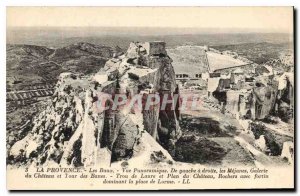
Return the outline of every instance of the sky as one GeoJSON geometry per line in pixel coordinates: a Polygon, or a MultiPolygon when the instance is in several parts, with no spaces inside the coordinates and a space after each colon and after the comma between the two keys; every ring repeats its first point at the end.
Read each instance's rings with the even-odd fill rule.
{"type": "Polygon", "coordinates": [[[118,27],[122,26],[127,27],[156,27],[189,28],[207,28],[230,29],[252,29],[265,32],[293,33],[293,7],[7,7],[7,26],[10,27],[64,27],[118,27]]]}

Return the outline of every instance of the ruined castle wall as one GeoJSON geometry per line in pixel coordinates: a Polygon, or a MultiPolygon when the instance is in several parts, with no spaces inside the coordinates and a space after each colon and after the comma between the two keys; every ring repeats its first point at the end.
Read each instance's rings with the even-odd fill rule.
{"type": "Polygon", "coordinates": [[[166,46],[165,42],[147,42],[140,45],[147,51],[147,55],[153,55],[166,54],[165,46],[166,46]]]}

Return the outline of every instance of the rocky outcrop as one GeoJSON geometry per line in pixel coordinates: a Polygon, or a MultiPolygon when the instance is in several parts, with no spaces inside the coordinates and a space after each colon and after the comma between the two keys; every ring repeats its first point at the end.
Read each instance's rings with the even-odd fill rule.
{"type": "Polygon", "coordinates": [[[286,107],[293,108],[293,87],[289,82],[285,82],[284,88],[279,86],[283,86],[273,75],[263,76],[256,76],[253,80],[250,78],[246,78],[244,74],[238,75],[240,76],[233,79],[234,74],[231,74],[231,79],[222,79],[221,77],[211,78],[208,79],[208,94],[210,99],[215,98],[223,108],[221,112],[228,111],[236,118],[239,119],[244,119],[261,120],[267,118],[270,114],[274,114],[276,111],[280,116],[284,116],[282,114],[292,113],[293,112],[286,107]]]}
{"type": "Polygon", "coordinates": [[[278,92],[277,99],[275,107],[275,111],[280,118],[284,121],[286,122],[293,123],[294,117],[294,74],[291,72],[286,72],[277,78],[278,84],[279,82],[278,88],[278,92]]]}
{"type": "Polygon", "coordinates": [[[282,158],[286,158],[290,164],[293,164],[294,160],[294,146],[293,142],[289,141],[283,143],[283,147],[281,155],[282,158]]]}
{"type": "MultiPolygon", "coordinates": [[[[15,163],[54,164],[80,166],[110,165],[114,161],[132,158],[135,149],[141,142],[142,135],[144,131],[148,132],[155,140],[171,153],[173,153],[175,143],[181,135],[178,120],[180,114],[178,108],[174,109],[171,105],[178,104],[174,96],[179,93],[175,80],[175,74],[170,59],[165,50],[165,42],[152,42],[150,43],[131,43],[126,53],[108,60],[105,65],[96,75],[86,76],[70,73],[61,74],[51,101],[45,111],[41,112],[34,120],[32,129],[27,136],[13,145],[9,154],[8,163],[15,163]],[[163,109],[160,101],[153,103],[149,109],[145,103],[154,97],[158,96],[161,100],[166,96],[168,101],[163,109]],[[132,100],[137,97],[142,97],[141,102],[142,108],[136,107],[136,103],[132,100]],[[128,103],[134,103],[134,107],[126,107],[128,103]],[[122,100],[125,94],[126,101],[122,102],[122,100]]],[[[82,50],[86,50],[85,45],[80,45],[82,50]]],[[[162,157],[171,157],[164,152],[162,157]]]]}
{"type": "Polygon", "coordinates": [[[255,140],[255,146],[263,152],[269,155],[276,156],[278,156],[282,154],[284,146],[284,143],[289,142],[293,143],[293,137],[280,133],[276,132],[276,131],[271,129],[264,124],[260,122],[255,122],[255,121],[250,123],[250,129],[254,136],[255,140]]]}

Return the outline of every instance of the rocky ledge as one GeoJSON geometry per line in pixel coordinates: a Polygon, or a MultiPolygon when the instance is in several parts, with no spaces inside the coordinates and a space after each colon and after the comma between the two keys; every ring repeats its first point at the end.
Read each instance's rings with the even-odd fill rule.
{"type": "Polygon", "coordinates": [[[155,42],[137,43],[131,43],[126,53],[115,57],[107,61],[105,66],[96,75],[88,76],[70,73],[61,74],[51,101],[45,110],[35,117],[32,130],[24,138],[13,145],[8,155],[8,163],[23,165],[33,164],[38,165],[53,164],[79,166],[87,166],[110,165],[113,161],[128,160],[142,153],[145,161],[173,162],[170,154],[174,153],[175,143],[180,137],[181,133],[178,121],[180,115],[179,110],[170,108],[174,101],[173,96],[179,93],[175,80],[175,74],[171,60],[166,51],[164,42],[155,42]],[[143,106],[141,110],[133,108],[129,109],[118,104],[117,110],[112,108],[114,97],[118,94],[126,95],[127,100],[139,94],[145,101],[151,95],[155,94],[161,97],[167,95],[169,100],[165,110],[160,110],[161,104],[157,103],[147,110],[143,106]],[[102,110],[99,98],[104,95],[112,96],[103,103],[110,109],[102,110]]]}

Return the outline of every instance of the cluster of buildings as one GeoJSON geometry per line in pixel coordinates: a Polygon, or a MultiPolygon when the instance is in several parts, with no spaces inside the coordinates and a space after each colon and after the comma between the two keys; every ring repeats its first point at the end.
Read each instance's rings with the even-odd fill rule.
{"type": "Polygon", "coordinates": [[[286,72],[284,73],[279,73],[270,66],[264,65],[259,65],[236,55],[226,54],[210,48],[204,47],[200,55],[203,59],[199,62],[204,62],[200,65],[206,67],[204,72],[176,73],[176,80],[184,81],[204,80],[207,84],[207,94],[209,99],[216,102],[221,105],[222,112],[228,111],[238,119],[264,119],[271,113],[283,115],[287,112],[293,114],[294,94],[294,90],[293,73],[286,72]]]}
{"type": "Polygon", "coordinates": [[[275,114],[282,111],[283,107],[288,107],[284,110],[293,110],[294,97],[293,74],[286,73],[282,74],[274,74],[272,68],[262,65],[250,64],[243,67],[233,67],[229,69],[219,70],[209,75],[207,79],[207,89],[208,97],[217,101],[222,107],[224,112],[226,109],[238,119],[251,119],[253,120],[266,118],[271,113],[275,114]]]}

